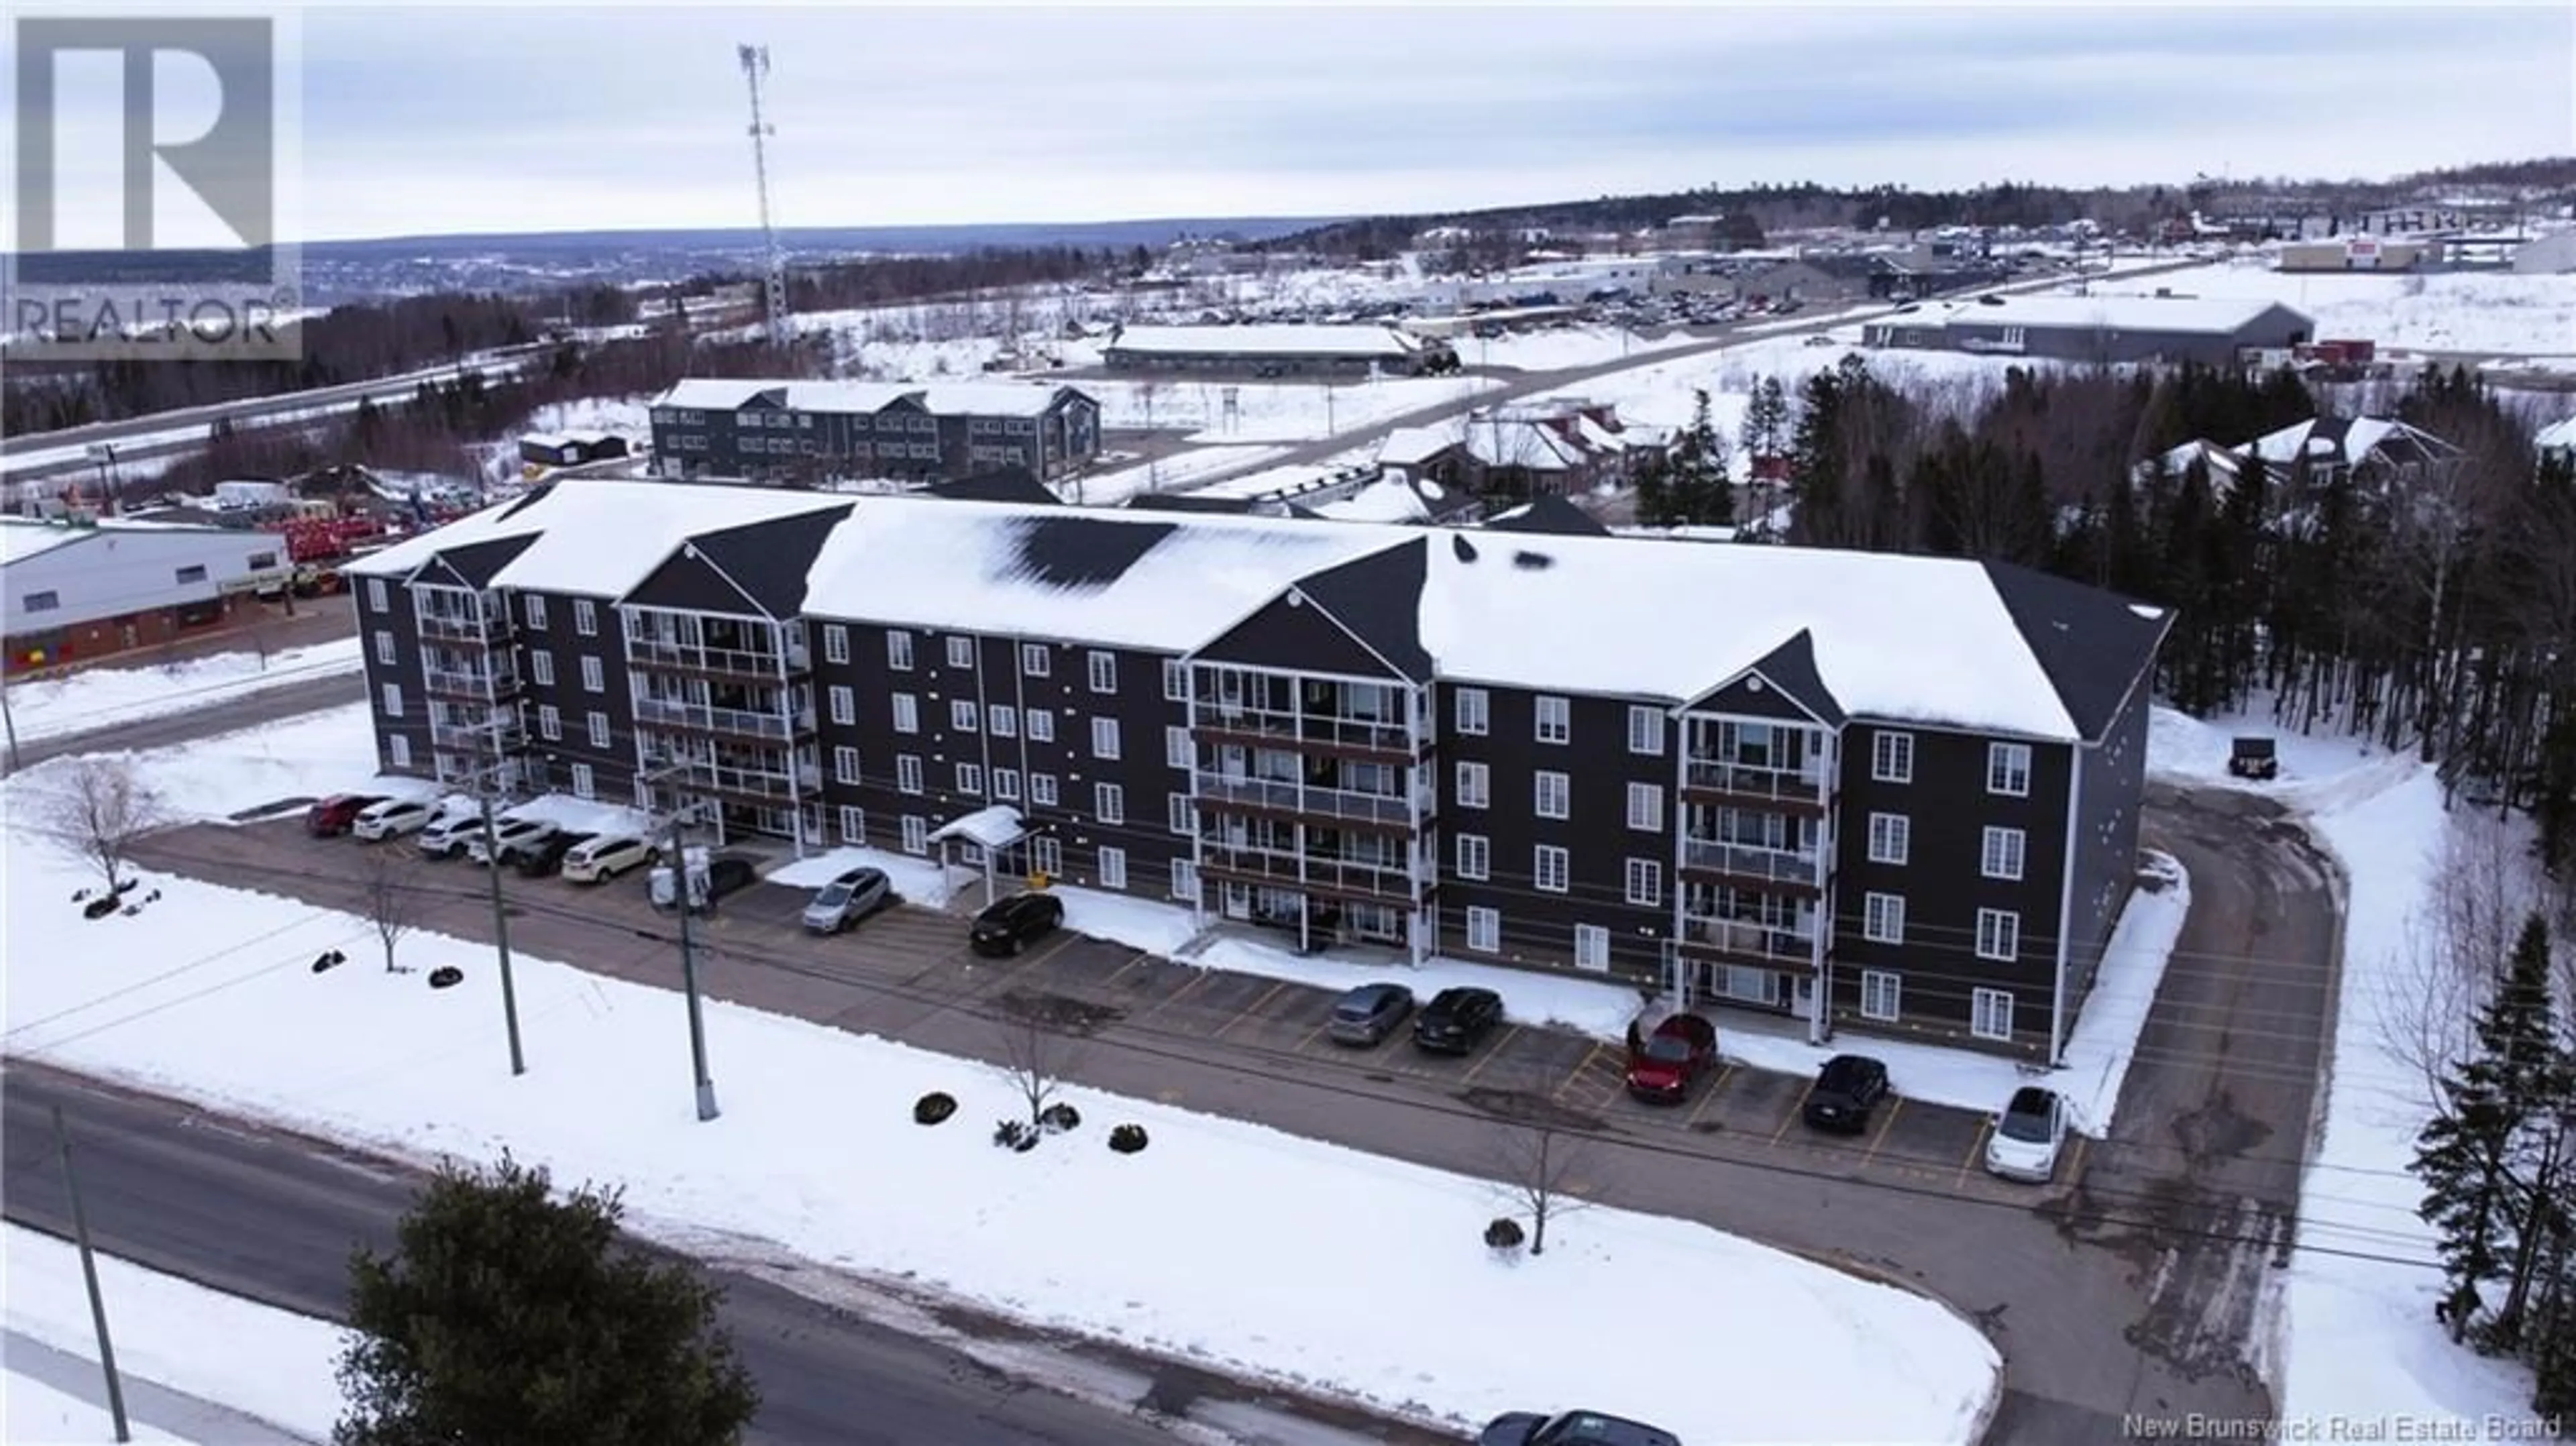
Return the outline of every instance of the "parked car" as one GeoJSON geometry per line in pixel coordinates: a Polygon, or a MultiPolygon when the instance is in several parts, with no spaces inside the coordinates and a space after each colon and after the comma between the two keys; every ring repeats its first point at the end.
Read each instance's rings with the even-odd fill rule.
{"type": "Polygon", "coordinates": [[[1478,1437],[1479,1446],[1682,1446],[1678,1437],[1661,1429],[1629,1419],[1588,1411],[1576,1411],[1547,1416],[1536,1413],[1513,1413],[1494,1418],[1478,1437]]]}
{"type": "Polygon", "coordinates": [[[1410,988],[1401,984],[1380,982],[1362,985],[1345,992],[1334,1005],[1329,1021],[1329,1037],[1338,1044],[1367,1047],[1379,1044],[1415,1009],[1416,999],[1410,988]]]}
{"type": "Polygon", "coordinates": [[[315,837],[335,837],[350,833],[360,815],[366,810],[386,801],[383,795],[338,794],[319,800],[307,811],[306,824],[307,833],[315,837]]]}
{"type": "Polygon", "coordinates": [[[444,860],[458,857],[465,849],[468,839],[479,836],[482,827],[480,814],[476,812],[442,813],[420,831],[415,841],[416,846],[425,858],[444,860]]]}
{"type": "MultiPolygon", "coordinates": [[[[757,871],[750,859],[731,855],[708,858],[697,856],[686,861],[690,913],[709,914],[720,900],[757,882],[757,871]]],[[[669,912],[677,908],[677,870],[668,863],[655,865],[649,879],[649,897],[653,908],[669,912]]]]}
{"type": "Polygon", "coordinates": [[[1985,1153],[1985,1169],[1998,1177],[2028,1183],[2046,1183],[2053,1179],[2069,1123],[2063,1098],[2043,1086],[2018,1087],[1992,1126],[1985,1153]]]}
{"type": "Polygon", "coordinates": [[[1625,1082],[1630,1095],[1650,1103],[1677,1103],[1686,1099],[1695,1083],[1713,1067],[1717,1058],[1717,1035],[1713,1023],[1697,1015],[1678,1012],[1659,1023],[1627,1066],[1625,1082]]]}
{"type": "Polygon", "coordinates": [[[571,848],[562,860],[562,876],[569,882],[592,884],[605,882],[636,867],[650,863],[655,856],[654,846],[633,835],[611,833],[589,838],[571,848]]]}
{"type": "MultiPolygon", "coordinates": [[[[521,818],[498,818],[493,821],[489,847],[502,865],[513,863],[521,851],[541,844],[560,831],[557,825],[544,820],[521,818]]],[[[486,839],[478,824],[465,838],[466,857],[479,864],[488,863],[486,839]]]]}
{"type": "Polygon", "coordinates": [[[351,831],[359,840],[373,842],[419,832],[427,826],[436,815],[435,805],[412,799],[387,799],[361,810],[353,821],[351,831]]]}
{"type": "Polygon", "coordinates": [[[1416,1047],[1427,1052],[1462,1055],[1473,1052],[1503,1019],[1503,1000],[1492,990],[1474,987],[1453,987],[1440,991],[1414,1018],[1413,1037],[1416,1047]]]}
{"type": "Polygon", "coordinates": [[[978,954],[997,956],[1014,954],[1063,925],[1064,911],[1062,900],[1052,894],[1025,892],[992,903],[975,917],[970,930],[970,947],[978,954]]]}
{"type": "Polygon", "coordinates": [[[803,926],[814,932],[829,934],[841,932],[892,902],[890,879],[883,871],[869,866],[848,870],[827,883],[815,896],[802,915],[803,926]]]}
{"type": "Polygon", "coordinates": [[[1813,1128],[1842,1133],[1865,1132],[1876,1104],[1888,1093],[1889,1083],[1885,1064],[1875,1058],[1856,1055],[1836,1055],[1823,1064],[1816,1082],[1808,1094],[1803,1112],[1805,1122],[1813,1128]]]}
{"type": "Polygon", "coordinates": [[[596,835],[586,832],[559,831],[540,843],[518,850],[512,858],[516,868],[524,876],[533,878],[550,876],[560,872],[565,859],[572,850],[596,835]]]}

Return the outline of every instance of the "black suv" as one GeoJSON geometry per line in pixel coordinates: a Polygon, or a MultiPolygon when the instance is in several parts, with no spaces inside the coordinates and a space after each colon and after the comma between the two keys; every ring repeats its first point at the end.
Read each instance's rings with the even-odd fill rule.
{"type": "Polygon", "coordinates": [[[505,855],[521,875],[529,877],[550,877],[560,872],[564,858],[573,848],[596,836],[587,832],[558,832],[537,843],[504,850],[505,855]]]}
{"type": "Polygon", "coordinates": [[[991,956],[1010,956],[1063,925],[1064,909],[1061,899],[1045,893],[1021,893],[991,904],[976,916],[970,929],[970,946],[976,953],[991,956]]]}
{"type": "Polygon", "coordinates": [[[1678,1436],[1642,1423],[1597,1412],[1575,1411],[1548,1417],[1533,1413],[1511,1413],[1492,1420],[1478,1438],[1479,1446],[1681,1446],[1678,1436]]]}
{"type": "Polygon", "coordinates": [[[1837,1055],[1826,1061],[1804,1104],[1804,1120],[1812,1128],[1841,1133],[1866,1132],[1874,1107],[1889,1091],[1888,1073],[1883,1063],[1875,1058],[1855,1055],[1837,1055]]]}
{"type": "Polygon", "coordinates": [[[1493,990],[1471,987],[1455,987],[1442,990],[1416,1015],[1413,1034],[1416,1047],[1427,1052],[1464,1055],[1473,1051],[1503,1018],[1503,1001],[1493,990]]]}

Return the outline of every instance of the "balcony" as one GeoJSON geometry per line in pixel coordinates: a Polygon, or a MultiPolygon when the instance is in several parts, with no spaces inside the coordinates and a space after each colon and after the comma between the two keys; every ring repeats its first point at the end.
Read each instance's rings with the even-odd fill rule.
{"type": "Polygon", "coordinates": [[[507,616],[498,612],[482,617],[461,613],[422,611],[415,616],[418,634],[426,641],[481,647],[495,646],[508,635],[507,616]]]}
{"type": "MultiPolygon", "coordinates": [[[[1417,748],[1404,723],[1313,715],[1296,715],[1237,707],[1202,701],[1192,706],[1191,725],[1195,733],[1208,740],[1295,751],[1305,749],[1332,753],[1411,759],[1417,748]]],[[[1426,751],[1430,741],[1427,729],[1420,743],[1426,751]]]]}
{"type": "Polygon", "coordinates": [[[1821,769],[1777,770],[1695,757],[1687,760],[1682,786],[1685,795],[1703,795],[1712,800],[1733,803],[1751,802],[1820,813],[1827,807],[1831,781],[1821,769]]]}
{"type": "Polygon", "coordinates": [[[657,670],[769,683],[808,672],[811,664],[805,648],[792,646],[786,653],[707,647],[654,638],[629,636],[627,641],[627,658],[631,665],[657,670]]]}
{"type": "Polygon", "coordinates": [[[484,668],[463,670],[423,668],[423,690],[432,697],[464,700],[476,702],[494,701],[515,697],[521,688],[516,670],[503,664],[484,668]]]}
{"type": "Polygon", "coordinates": [[[1728,843],[1698,838],[1684,838],[1680,865],[1684,871],[1715,875],[1737,880],[1750,880],[1769,885],[1821,890],[1822,854],[1812,851],[1802,852],[1728,843]]]}
{"type": "Polygon", "coordinates": [[[1773,927],[1745,920],[1686,917],[1677,943],[1686,951],[1763,964],[1811,964],[1816,937],[1812,922],[1804,927],[1773,927]]]}
{"type": "Polygon", "coordinates": [[[430,733],[433,749],[474,753],[504,753],[517,750],[525,744],[525,733],[515,714],[497,713],[482,722],[431,722],[430,733]]]}
{"type": "Polygon", "coordinates": [[[1411,798],[1303,785],[1289,781],[1233,777],[1202,773],[1195,775],[1197,797],[1206,802],[1302,817],[1317,817],[1410,830],[1434,813],[1434,797],[1427,787],[1411,798]]]}
{"type": "Polygon", "coordinates": [[[1422,883],[1422,895],[1416,896],[1414,879],[1401,864],[1378,864],[1336,859],[1307,857],[1301,861],[1296,855],[1256,849],[1228,847],[1212,843],[1202,853],[1200,868],[1203,875],[1224,881],[1345,898],[1410,905],[1429,895],[1433,886],[1427,877],[1422,883]]]}
{"type": "Polygon", "coordinates": [[[791,772],[783,765],[775,767],[743,767],[715,763],[699,759],[665,760],[665,765],[676,767],[686,789],[741,799],[783,804],[818,795],[820,786],[819,768],[799,765],[791,772]]]}
{"type": "Polygon", "coordinates": [[[637,724],[736,738],[784,743],[815,734],[816,717],[810,708],[793,713],[725,708],[663,699],[641,698],[634,701],[637,724]]]}

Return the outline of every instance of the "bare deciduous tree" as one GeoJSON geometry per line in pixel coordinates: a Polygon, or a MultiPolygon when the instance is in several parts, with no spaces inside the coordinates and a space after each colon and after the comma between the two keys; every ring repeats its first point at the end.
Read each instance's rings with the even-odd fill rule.
{"type": "Polygon", "coordinates": [[[1027,1109],[1029,1128],[1042,1131],[1048,1108],[1055,1103],[1065,1076],[1080,1056],[1081,1040],[1071,1030],[1076,1022],[1061,1016],[1050,998],[1013,993],[1000,1000],[1000,1071],[1027,1109]]]}
{"type": "Polygon", "coordinates": [[[59,783],[38,803],[37,826],[46,837],[77,853],[100,870],[111,893],[119,889],[134,844],[147,833],[171,820],[162,800],[125,759],[88,756],[73,763],[59,783]]]}
{"type": "Polygon", "coordinates": [[[1589,1138],[1571,1132],[1543,1117],[1504,1123],[1497,1149],[1501,1193],[1513,1209],[1527,1214],[1531,1223],[1530,1255],[1543,1255],[1551,1221],[1588,1207],[1593,1203],[1583,1193],[1587,1187],[1582,1176],[1593,1154],[1589,1138]]]}
{"type": "Polygon", "coordinates": [[[366,851],[360,877],[361,908],[380,940],[387,973],[408,972],[397,964],[396,951],[400,940],[417,927],[424,901],[418,877],[420,866],[414,857],[387,844],[366,851]]]}
{"type": "Polygon", "coordinates": [[[2374,1023],[2384,1049],[2405,1068],[2417,1105],[2437,1113],[2449,1107],[2442,1085],[2471,1043],[2471,1027],[2537,898],[2535,869],[2509,827],[2486,815],[2454,814],[2440,843],[2435,846],[2429,899],[2408,923],[2403,951],[2373,1003],[2374,1023]]]}

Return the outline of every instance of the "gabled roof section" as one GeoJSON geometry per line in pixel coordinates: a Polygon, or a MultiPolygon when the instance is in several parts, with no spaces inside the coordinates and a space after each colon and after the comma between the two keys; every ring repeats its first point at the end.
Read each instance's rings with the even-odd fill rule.
{"type": "Polygon", "coordinates": [[[2100,740],[2128,696],[2153,667],[2157,652],[2174,619],[2172,611],[2132,602],[2117,595],[2012,563],[1982,563],[2005,609],[2058,696],[2081,739],[2100,740]]]}
{"type": "Polygon", "coordinates": [[[1061,499],[1026,467],[1010,467],[951,481],[934,484],[927,489],[929,495],[950,500],[1010,503],[1043,506],[1061,505],[1061,499]]]}
{"type": "Polygon", "coordinates": [[[1120,524],[1089,516],[1042,517],[1022,517],[1006,530],[1015,554],[1015,571],[1044,587],[1074,591],[1106,588],[1174,532],[1174,523],[1120,524]]]}
{"type": "Polygon", "coordinates": [[[501,570],[537,540],[531,534],[468,542],[441,550],[421,568],[412,580],[420,583],[461,587],[477,591],[490,587],[501,570]]]}
{"type": "Polygon", "coordinates": [[[1568,536],[1610,537],[1611,529],[1564,497],[1551,494],[1542,496],[1527,504],[1496,515],[1484,523],[1485,530],[1568,536]]]}
{"type": "Polygon", "coordinates": [[[783,619],[800,614],[812,566],[833,529],[852,513],[851,503],[704,533],[688,539],[619,602],[638,606],[783,619]]]}
{"type": "Polygon", "coordinates": [[[1817,669],[1812,632],[1801,627],[1791,638],[1689,704],[1692,708],[1720,712],[1733,711],[1726,705],[1731,695],[1743,695],[1747,710],[1762,716],[1777,716],[1779,702],[1827,728],[1840,728],[1848,714],[1823,681],[1817,669]]]}
{"type": "Polygon", "coordinates": [[[1427,578],[1426,541],[1419,538],[1318,572],[1300,582],[1298,590],[1405,679],[1417,682],[1428,680],[1434,673],[1434,660],[1422,642],[1419,625],[1423,591],[1427,578]]]}
{"type": "Polygon", "coordinates": [[[735,411],[757,398],[775,404],[785,383],[777,381],[727,378],[688,378],[675,383],[670,389],[653,400],[651,406],[711,411],[735,411]]]}

